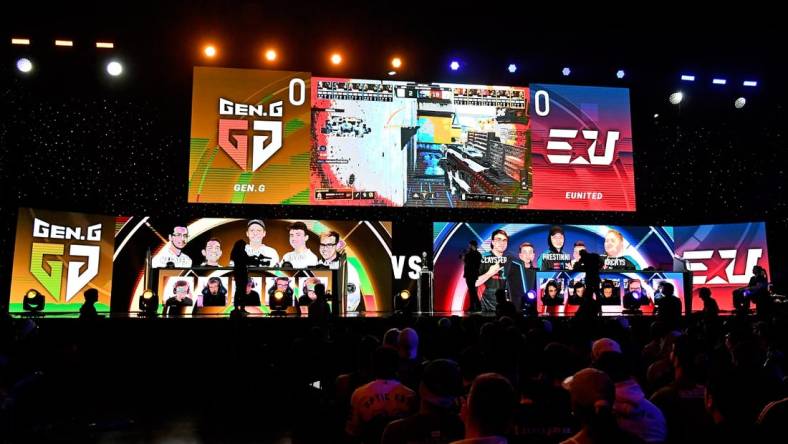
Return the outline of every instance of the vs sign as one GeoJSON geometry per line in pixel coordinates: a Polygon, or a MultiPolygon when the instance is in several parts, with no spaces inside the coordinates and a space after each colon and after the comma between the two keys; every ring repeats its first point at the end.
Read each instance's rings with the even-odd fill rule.
{"type": "Polygon", "coordinates": [[[407,276],[411,279],[418,279],[422,268],[422,257],[416,256],[392,256],[391,257],[393,273],[395,279],[402,279],[404,273],[405,263],[407,261],[409,270],[407,276]]]}

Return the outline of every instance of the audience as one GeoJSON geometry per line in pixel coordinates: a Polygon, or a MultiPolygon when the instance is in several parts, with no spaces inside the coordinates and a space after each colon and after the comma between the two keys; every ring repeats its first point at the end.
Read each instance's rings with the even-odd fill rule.
{"type": "Polygon", "coordinates": [[[382,439],[382,444],[446,443],[464,438],[464,424],[459,416],[460,398],[463,394],[462,378],[458,364],[451,360],[439,359],[430,362],[424,368],[418,392],[420,400],[420,407],[417,414],[406,418],[393,421],[385,429],[382,439]]]}
{"type": "Polygon", "coordinates": [[[356,389],[351,396],[351,407],[350,416],[346,426],[346,431],[349,436],[359,439],[363,442],[378,442],[386,425],[393,420],[410,415],[415,411],[416,403],[416,393],[401,383],[396,378],[398,356],[396,351],[387,347],[380,347],[373,352],[372,361],[373,381],[356,389]]]}
{"type": "Polygon", "coordinates": [[[412,328],[405,328],[399,334],[397,347],[399,358],[397,372],[398,379],[405,385],[415,391],[418,391],[422,370],[423,361],[419,358],[419,337],[417,332],[412,328]]]}
{"type": "Polygon", "coordinates": [[[509,381],[501,375],[493,373],[484,373],[475,379],[469,393],[466,406],[462,414],[465,426],[465,439],[454,442],[458,444],[506,444],[512,421],[517,400],[514,389],[509,381]]]}
{"type": "MultiPolygon", "coordinates": [[[[297,335],[253,336],[252,324],[232,323],[237,342],[226,355],[211,364],[203,354],[182,365],[186,368],[210,367],[200,377],[184,375],[184,381],[206,381],[231,368],[245,380],[256,381],[258,371],[265,373],[263,389],[289,393],[286,399],[271,398],[262,405],[289,405],[296,410],[282,412],[296,442],[431,443],[620,443],[751,442],[774,441],[788,427],[788,394],[785,389],[787,364],[784,354],[788,341],[788,318],[777,306],[770,317],[719,316],[709,293],[701,291],[707,310],[695,316],[677,317],[671,289],[664,285],[660,313],[653,317],[607,318],[535,318],[509,311],[505,300],[497,315],[439,318],[402,317],[337,320],[324,310],[281,325],[297,335]]],[[[97,375],[106,349],[91,348],[93,329],[107,327],[112,322],[80,322],[76,338],[62,337],[54,348],[41,353],[38,320],[4,318],[0,321],[0,435],[15,441],[43,442],[42,430],[63,430],[55,414],[85,397],[88,382],[97,375]],[[70,380],[80,380],[70,397],[51,395],[53,388],[66,389],[70,380]],[[60,399],[40,415],[40,407],[60,399]]],[[[87,292],[82,317],[94,317],[95,292],[87,292]]],[[[198,340],[212,351],[232,342],[206,336],[198,340]]],[[[139,375],[145,372],[147,349],[139,349],[139,375]]],[[[111,397],[119,389],[103,379],[111,397]]],[[[323,288],[316,288],[322,301],[327,303],[323,288]]],[[[157,357],[172,353],[168,344],[157,357]]],[[[243,398],[247,385],[234,396],[243,398]]],[[[52,329],[45,338],[53,343],[52,329]]]]}
{"type": "Polygon", "coordinates": [[[580,430],[570,438],[562,442],[562,444],[590,444],[635,443],[642,442],[636,437],[620,429],[614,414],[614,406],[616,395],[615,387],[610,377],[600,370],[587,368],[578,372],[568,379],[564,385],[570,394],[572,410],[582,424],[580,430]]]}
{"type": "Polygon", "coordinates": [[[710,432],[711,420],[706,416],[704,400],[705,388],[700,382],[701,371],[698,367],[702,355],[697,352],[691,338],[686,335],[681,335],[674,343],[669,362],[673,371],[673,377],[672,382],[654,392],[650,399],[662,412],[665,416],[668,434],[668,441],[673,443],[694,442],[700,441],[710,432]]]}
{"type": "Polygon", "coordinates": [[[593,367],[606,373],[615,386],[615,400],[612,408],[612,412],[619,427],[645,442],[654,443],[664,442],[668,436],[664,417],[661,411],[646,398],[642,389],[631,373],[625,356],[620,351],[619,345],[610,339],[604,338],[595,342],[591,350],[598,351],[598,355],[594,354],[593,367]],[[606,344],[600,348],[597,344],[604,340],[606,344]],[[605,351],[597,350],[601,348],[605,351]]]}

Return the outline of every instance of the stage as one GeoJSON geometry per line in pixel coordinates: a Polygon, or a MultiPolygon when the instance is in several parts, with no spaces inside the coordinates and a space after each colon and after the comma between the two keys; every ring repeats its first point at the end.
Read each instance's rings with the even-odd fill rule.
{"type": "MultiPolygon", "coordinates": [[[[48,312],[44,314],[35,315],[27,313],[9,313],[13,319],[29,319],[37,321],[44,321],[54,319],[65,319],[80,320],[88,322],[126,319],[145,320],[149,321],[156,320],[160,321],[189,319],[216,320],[264,320],[315,321],[305,314],[282,314],[250,312],[238,317],[231,314],[221,313],[210,313],[186,314],[175,316],[149,315],[139,312],[123,312],[119,313],[99,312],[98,318],[80,319],[80,312],[48,312]]],[[[441,311],[405,313],[404,312],[351,312],[340,315],[332,316],[327,322],[331,323],[345,320],[362,319],[430,319],[453,318],[468,318],[475,317],[494,320],[499,316],[494,312],[441,311]]],[[[598,319],[635,318],[656,320],[656,316],[652,313],[603,312],[598,319]]],[[[535,316],[521,314],[515,319],[573,319],[575,314],[567,313],[540,313],[535,316]]],[[[728,310],[720,310],[719,317],[727,317],[737,315],[736,311],[728,310]]],[[[700,316],[703,312],[694,312],[682,317],[688,317],[700,316]]],[[[751,310],[747,315],[752,315],[756,313],[751,310]]]]}

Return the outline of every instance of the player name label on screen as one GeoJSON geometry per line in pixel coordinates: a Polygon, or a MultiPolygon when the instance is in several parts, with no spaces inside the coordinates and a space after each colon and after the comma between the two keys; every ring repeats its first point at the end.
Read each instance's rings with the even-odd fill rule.
{"type": "Polygon", "coordinates": [[[199,67],[194,70],[189,170],[189,202],[203,203],[293,204],[362,206],[551,209],[611,211],[635,211],[632,133],[628,89],[536,84],[521,86],[500,86],[316,77],[306,72],[269,71],[199,67]]]}

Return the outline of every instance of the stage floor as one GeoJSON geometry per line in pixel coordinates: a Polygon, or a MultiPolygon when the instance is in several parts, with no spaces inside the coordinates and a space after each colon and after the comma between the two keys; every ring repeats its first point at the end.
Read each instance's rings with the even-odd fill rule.
{"type": "MultiPolygon", "coordinates": [[[[394,316],[420,317],[431,318],[456,317],[466,317],[477,316],[487,318],[495,318],[496,314],[492,312],[439,311],[427,312],[417,312],[410,314],[391,312],[354,312],[333,317],[337,319],[376,318],[388,318],[394,316]]],[[[148,316],[137,313],[111,313],[99,313],[102,319],[204,319],[228,319],[233,317],[226,313],[213,313],[187,314],[176,316],[165,317],[161,315],[153,316],[148,316]]],[[[79,319],[79,312],[49,312],[44,314],[34,315],[23,313],[9,313],[13,318],[49,319],[55,318],[62,319],[79,319]]],[[[282,319],[305,320],[309,319],[306,315],[259,313],[247,313],[242,319],[282,319]]],[[[602,318],[630,317],[647,318],[652,318],[654,314],[632,313],[613,313],[609,312],[601,314],[602,318]]],[[[536,316],[542,318],[572,318],[575,314],[555,313],[541,313],[536,316]]],[[[719,316],[729,316],[735,314],[733,311],[721,311],[719,316]]]]}

